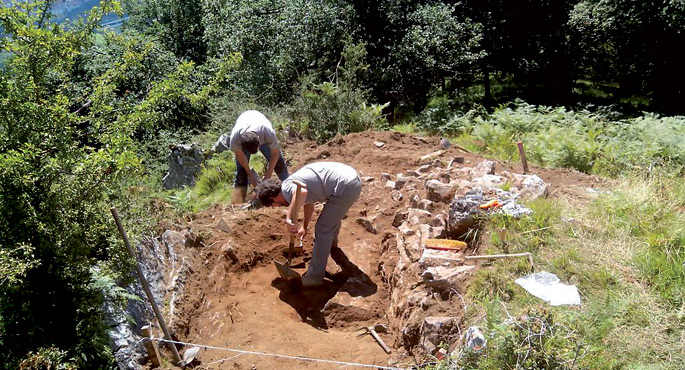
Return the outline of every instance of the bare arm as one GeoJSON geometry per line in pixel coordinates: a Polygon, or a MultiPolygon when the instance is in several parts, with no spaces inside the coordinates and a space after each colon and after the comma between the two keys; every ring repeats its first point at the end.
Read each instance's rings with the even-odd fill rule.
{"type": "Polygon", "coordinates": [[[298,233],[301,236],[305,236],[308,232],[309,228],[309,224],[312,218],[313,213],[315,208],[313,203],[309,204],[305,204],[304,207],[304,215],[303,224],[298,233]]]}
{"type": "Polygon", "coordinates": [[[267,169],[264,175],[264,179],[269,179],[272,175],[274,173],[275,167],[278,161],[280,156],[280,152],[279,149],[271,149],[271,154],[270,161],[269,161],[267,169]]]}
{"type": "MultiPolygon", "coordinates": [[[[294,195],[291,203],[289,207],[286,219],[286,223],[290,232],[294,234],[299,232],[297,225],[298,220],[293,219],[292,215],[295,213],[294,210],[304,206],[305,201],[308,193],[306,188],[302,188],[298,198],[296,191],[294,195]]],[[[305,209],[305,221],[306,219],[306,207],[305,209]]]]}
{"type": "Polygon", "coordinates": [[[247,174],[248,178],[248,183],[254,185],[258,184],[258,180],[254,175],[250,169],[249,164],[247,157],[242,150],[237,150],[239,151],[234,151],[234,154],[239,163],[245,170],[247,174]]]}

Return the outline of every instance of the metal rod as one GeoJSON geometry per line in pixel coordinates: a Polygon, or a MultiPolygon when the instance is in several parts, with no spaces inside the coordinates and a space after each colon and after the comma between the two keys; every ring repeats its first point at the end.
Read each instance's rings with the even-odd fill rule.
{"type": "MultiPolygon", "coordinates": [[[[157,318],[167,340],[171,341],[175,340],[171,336],[161,313],[158,308],[148,283],[143,274],[136,255],[129,242],[126,232],[123,227],[117,211],[115,207],[111,207],[111,212],[114,218],[125,245],[129,252],[136,262],[135,265],[138,276],[149,301],[157,318]]],[[[174,360],[176,365],[181,365],[182,360],[173,342],[170,346],[174,360]]]]}

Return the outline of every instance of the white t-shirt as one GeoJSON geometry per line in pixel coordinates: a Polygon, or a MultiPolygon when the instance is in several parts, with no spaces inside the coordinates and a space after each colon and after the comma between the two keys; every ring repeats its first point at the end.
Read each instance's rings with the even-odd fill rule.
{"type": "Polygon", "coordinates": [[[233,151],[237,151],[242,150],[242,143],[240,137],[240,135],[246,132],[254,132],[258,137],[261,146],[262,145],[267,144],[271,150],[278,150],[279,148],[277,137],[270,121],[261,113],[255,110],[244,111],[238,118],[231,132],[230,138],[229,149],[233,151]]]}
{"type": "Polygon", "coordinates": [[[306,165],[294,173],[287,179],[283,181],[281,189],[286,202],[291,203],[297,187],[291,180],[295,179],[307,185],[307,198],[304,204],[310,204],[316,202],[326,202],[330,197],[342,195],[347,185],[353,181],[357,180],[359,175],[355,169],[345,164],[336,162],[317,162],[306,165]]]}

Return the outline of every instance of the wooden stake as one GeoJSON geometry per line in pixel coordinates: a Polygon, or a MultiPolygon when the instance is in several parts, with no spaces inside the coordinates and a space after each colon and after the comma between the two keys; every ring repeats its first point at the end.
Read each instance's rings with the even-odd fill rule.
{"type": "MultiPolygon", "coordinates": [[[[115,207],[111,207],[111,212],[114,218],[125,245],[129,252],[136,262],[135,267],[136,267],[136,271],[148,299],[163,331],[166,339],[170,341],[173,341],[162,315],[158,308],[148,283],[143,274],[139,263],[137,257],[130,244],[127,236],[115,207]]],[[[182,360],[176,348],[174,343],[170,343],[170,348],[176,365],[180,366],[182,360]]]]}
{"type": "MultiPolygon", "coordinates": [[[[161,361],[157,345],[153,340],[145,340],[145,346],[151,362],[153,368],[160,366],[161,361]]],[[[141,336],[148,338],[152,338],[151,332],[150,325],[146,325],[141,328],[141,336]]]]}
{"type": "Polygon", "coordinates": [[[518,149],[521,160],[523,167],[523,174],[527,174],[528,172],[528,168],[525,154],[522,141],[518,141],[517,144],[518,149]]]}

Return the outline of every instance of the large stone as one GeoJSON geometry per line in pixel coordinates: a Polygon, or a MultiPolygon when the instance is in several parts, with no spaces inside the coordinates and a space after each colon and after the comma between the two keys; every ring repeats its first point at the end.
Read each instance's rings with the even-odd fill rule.
{"type": "Polygon", "coordinates": [[[484,176],[472,179],[473,184],[483,190],[491,190],[496,188],[500,188],[508,181],[505,177],[494,175],[484,175],[484,176]]]}
{"type": "Polygon", "coordinates": [[[433,354],[442,343],[448,346],[459,339],[459,323],[457,319],[453,317],[443,317],[431,316],[424,319],[421,329],[421,335],[420,344],[426,352],[433,354]]]}
{"type": "Polygon", "coordinates": [[[434,291],[440,293],[450,294],[452,292],[457,292],[464,287],[476,266],[471,265],[463,265],[461,266],[450,267],[440,266],[433,266],[429,267],[423,272],[422,276],[424,283],[434,291]]]}
{"type": "Polygon", "coordinates": [[[419,260],[419,266],[425,269],[431,267],[452,267],[452,268],[460,266],[464,264],[464,254],[461,252],[446,251],[430,249],[424,249],[419,260]]]}
{"type": "Polygon", "coordinates": [[[451,201],[455,193],[455,187],[451,184],[446,184],[441,182],[437,180],[429,180],[426,184],[427,192],[427,196],[429,200],[437,202],[447,203],[451,201]]]}
{"type": "Polygon", "coordinates": [[[190,145],[171,145],[168,160],[169,169],[167,174],[163,178],[163,185],[165,189],[170,189],[181,188],[184,186],[193,186],[197,176],[201,170],[204,160],[204,156],[201,149],[194,144],[190,145]]]}
{"type": "Polygon", "coordinates": [[[220,153],[224,151],[229,150],[230,138],[230,134],[226,133],[223,133],[219,138],[212,148],[212,152],[216,153],[220,153]]]}
{"type": "Polygon", "coordinates": [[[483,177],[484,175],[493,174],[495,173],[495,162],[487,160],[482,160],[476,167],[471,169],[471,178],[483,177]]]}
{"type": "Polygon", "coordinates": [[[520,195],[521,198],[531,200],[536,199],[542,197],[547,197],[548,193],[548,189],[547,185],[541,178],[536,175],[525,175],[526,177],[523,182],[523,184],[520,195]]]}
{"type": "Polygon", "coordinates": [[[462,238],[472,229],[478,228],[479,220],[479,216],[484,214],[479,207],[483,200],[482,192],[477,191],[468,192],[465,197],[461,197],[454,200],[450,203],[448,222],[448,232],[451,239],[458,239],[462,238]]]}

